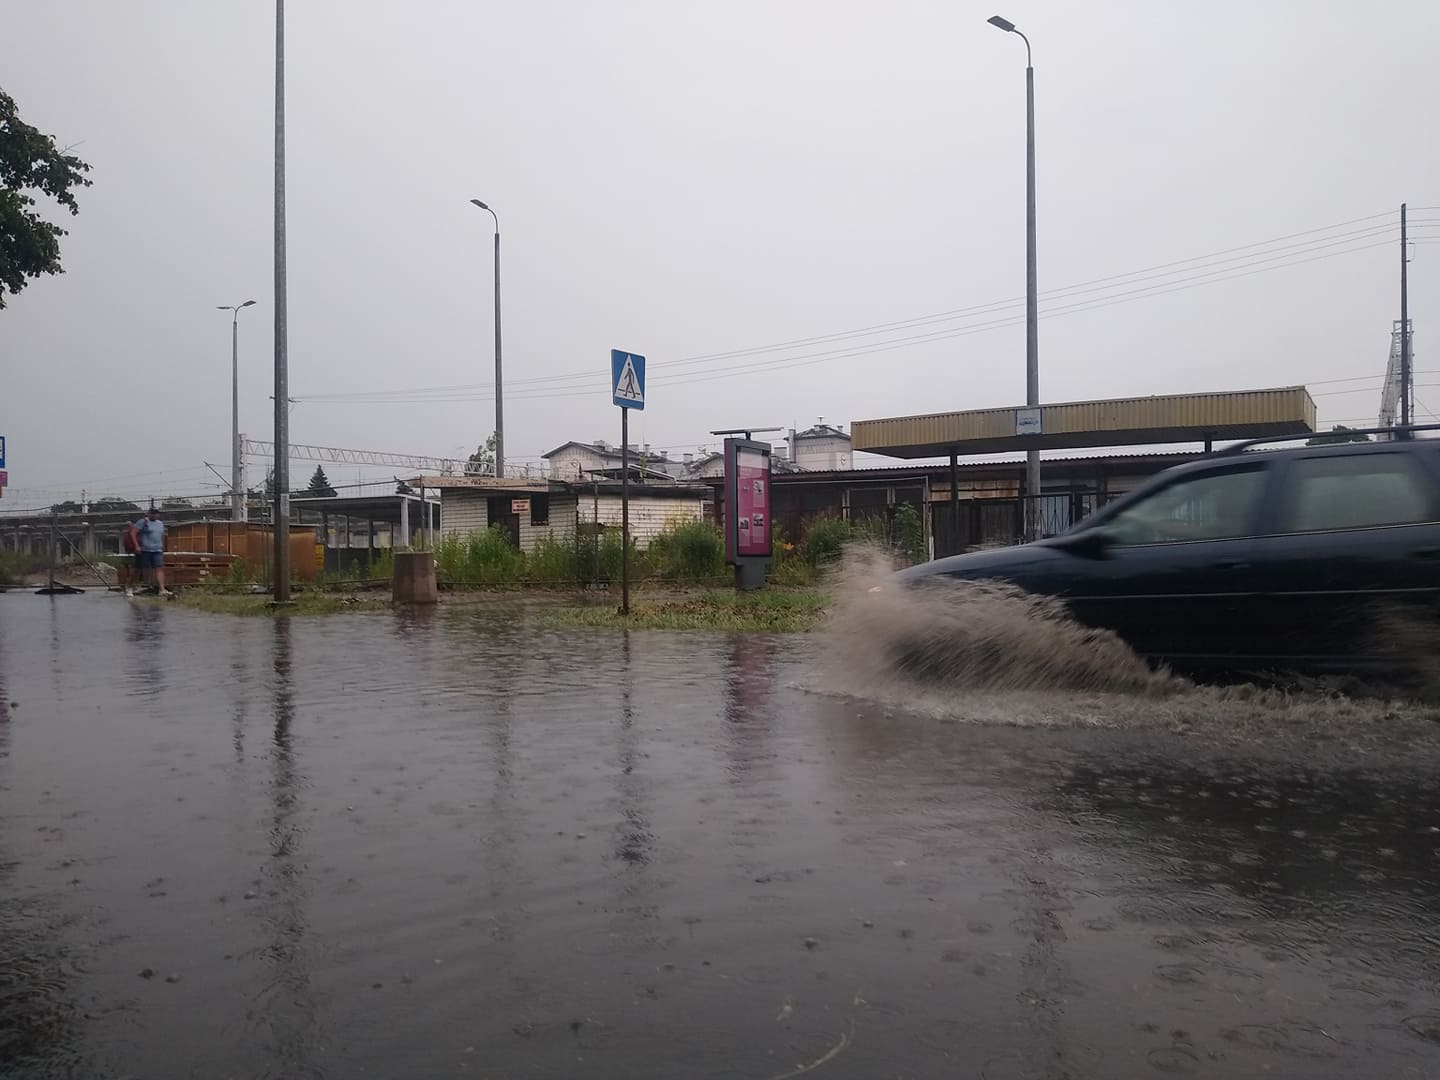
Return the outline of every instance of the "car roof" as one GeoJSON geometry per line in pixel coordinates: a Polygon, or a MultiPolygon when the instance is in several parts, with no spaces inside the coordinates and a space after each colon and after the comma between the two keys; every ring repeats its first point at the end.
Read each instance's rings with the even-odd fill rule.
{"type": "MultiPolygon", "coordinates": [[[[1440,452],[1440,438],[1418,439],[1400,437],[1388,440],[1289,446],[1275,444],[1289,440],[1314,438],[1318,432],[1307,435],[1289,436],[1251,440],[1218,450],[1212,454],[1163,470],[1134,491],[1152,488],[1157,481],[1243,462],[1265,463],[1302,457],[1402,452],[1409,453],[1440,452]]],[[[1353,432],[1353,434],[1397,434],[1401,432],[1432,431],[1440,432],[1440,424],[1398,429],[1392,428],[1353,432]]]]}

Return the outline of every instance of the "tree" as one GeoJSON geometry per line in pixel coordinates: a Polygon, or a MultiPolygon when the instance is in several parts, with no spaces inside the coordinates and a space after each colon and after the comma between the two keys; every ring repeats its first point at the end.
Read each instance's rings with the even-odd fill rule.
{"type": "Polygon", "coordinates": [[[395,493],[399,495],[410,495],[414,493],[411,487],[403,481],[397,480],[397,484],[395,493]]]}
{"type": "Polygon", "coordinates": [[[161,498],[160,505],[160,509],[165,511],[184,510],[194,509],[192,501],[183,497],[169,496],[161,498]]]}
{"type": "Polygon", "coordinates": [[[38,193],[67,208],[72,216],[79,213],[73,190],[92,184],[83,174],[91,169],[88,164],[58,148],[53,138],[20,120],[14,99],[0,90],[0,310],[5,307],[5,293],[18,294],[34,276],[62,273],[58,239],[66,234],[66,229],[45,220],[33,210],[38,193]]]}
{"type": "Polygon", "coordinates": [[[465,475],[494,475],[496,458],[496,434],[492,432],[483,445],[470,455],[465,465],[464,471],[465,475]]]}
{"type": "Polygon", "coordinates": [[[330,483],[324,472],[323,467],[318,465],[308,484],[306,495],[313,497],[327,497],[332,498],[337,496],[337,492],[330,483]]]}
{"type": "Polygon", "coordinates": [[[1335,425],[1331,432],[1318,434],[1307,440],[1306,445],[1313,446],[1348,443],[1353,442],[1371,442],[1370,436],[1359,433],[1343,425],[1335,425]]]}

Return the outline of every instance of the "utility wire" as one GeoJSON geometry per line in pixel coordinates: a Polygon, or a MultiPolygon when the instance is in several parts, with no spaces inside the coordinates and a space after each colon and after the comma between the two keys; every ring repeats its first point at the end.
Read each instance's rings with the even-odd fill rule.
{"type": "MultiPolygon", "coordinates": [[[[1272,245],[1297,237],[1334,232],[1338,228],[1395,214],[1389,212],[1228,249],[1206,255],[1088,281],[1042,293],[1042,299],[1056,300],[1099,291],[1113,292],[1122,285],[1140,285],[1148,277],[1173,280],[1156,282],[1156,287],[1212,277],[1223,281],[1227,272],[1272,262],[1288,262],[1289,255],[1304,255],[1397,231],[1394,224],[1377,225],[1276,248],[1272,245]],[[1238,261],[1241,266],[1224,266],[1238,261]],[[1255,250],[1272,246],[1270,251],[1255,250]]],[[[717,361],[772,352],[789,348],[868,336],[942,322],[969,319],[996,312],[1023,301],[1022,297],[843,332],[718,353],[702,354],[654,365],[669,372],[682,367],[711,365],[717,361]]],[[[387,403],[398,403],[399,398],[418,400],[421,396],[493,389],[484,384],[456,384],[440,387],[314,395],[299,399],[311,403],[334,403],[384,398],[387,403]]],[[[588,380],[594,385],[593,370],[515,380],[510,385],[552,389],[554,384],[588,380]]],[[[925,340],[924,336],[900,341],[925,340]]],[[[1009,324],[1001,319],[994,326],[1009,324]]],[[[1098,296],[1097,301],[1112,299],[1098,296]]],[[[874,343],[888,347],[888,342],[874,343]]]]}

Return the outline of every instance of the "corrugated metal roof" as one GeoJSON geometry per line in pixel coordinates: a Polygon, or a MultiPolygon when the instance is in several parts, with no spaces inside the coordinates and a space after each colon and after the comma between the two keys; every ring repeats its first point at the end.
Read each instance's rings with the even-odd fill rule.
{"type": "Polygon", "coordinates": [[[1295,387],[1221,393],[1173,395],[1041,405],[1040,434],[1016,435],[1022,408],[989,409],[859,421],[852,423],[852,445],[855,450],[906,458],[1043,449],[1064,449],[1233,439],[1314,432],[1317,411],[1307,389],[1295,387]]]}

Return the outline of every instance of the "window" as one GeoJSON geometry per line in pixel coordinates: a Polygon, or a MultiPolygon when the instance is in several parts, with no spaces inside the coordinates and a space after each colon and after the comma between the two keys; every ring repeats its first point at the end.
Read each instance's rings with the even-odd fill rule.
{"type": "Polygon", "coordinates": [[[1183,478],[1110,517],[1104,525],[1120,544],[1144,544],[1233,538],[1252,534],[1256,510],[1266,474],[1263,466],[1257,465],[1183,478]]]}
{"type": "Polygon", "coordinates": [[[1374,453],[1310,458],[1296,461],[1291,467],[1291,496],[1282,531],[1302,532],[1373,527],[1440,520],[1433,485],[1417,461],[1405,453],[1374,453]]]}
{"type": "Polygon", "coordinates": [[[530,525],[535,526],[544,526],[549,524],[549,494],[532,494],[529,499],[530,505],[530,525]]]}

